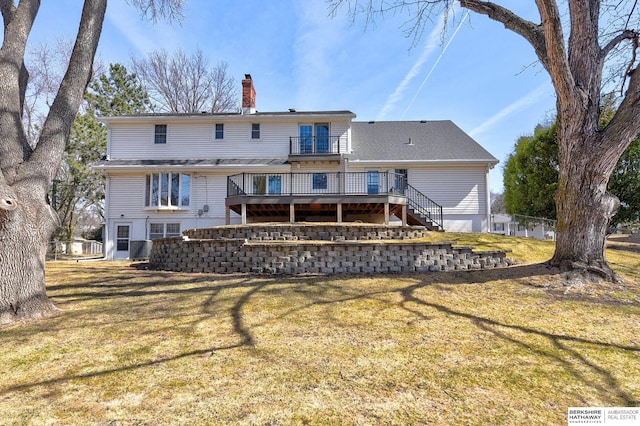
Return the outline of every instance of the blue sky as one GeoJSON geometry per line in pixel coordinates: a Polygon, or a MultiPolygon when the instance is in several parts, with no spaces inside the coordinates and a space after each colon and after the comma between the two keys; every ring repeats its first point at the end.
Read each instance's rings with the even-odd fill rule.
{"type": "MultiPolygon", "coordinates": [[[[325,0],[188,0],[183,24],[152,23],[141,20],[139,12],[126,4],[125,0],[110,0],[99,49],[102,62],[130,64],[130,56],[144,57],[148,52],[164,48],[171,51],[181,48],[188,52],[200,48],[212,64],[225,60],[238,85],[246,72],[252,75],[257,91],[257,107],[258,111],[309,110],[352,110],[357,116],[357,120],[452,120],[501,161],[490,173],[492,191],[502,191],[502,166],[518,137],[532,133],[536,124],[553,116],[555,108],[554,92],[546,71],[537,63],[533,50],[523,39],[488,18],[461,10],[456,11],[457,21],[463,20],[461,25],[450,25],[443,40],[440,19],[435,15],[415,47],[400,28],[407,19],[407,15],[387,15],[365,29],[363,19],[351,25],[345,8],[332,18],[325,0]]],[[[31,44],[50,43],[57,38],[74,36],[82,7],[79,0],[57,0],[53,2],[43,2],[30,39],[31,44]]],[[[539,20],[533,2],[516,2],[516,12],[535,21],[539,20]]]]}

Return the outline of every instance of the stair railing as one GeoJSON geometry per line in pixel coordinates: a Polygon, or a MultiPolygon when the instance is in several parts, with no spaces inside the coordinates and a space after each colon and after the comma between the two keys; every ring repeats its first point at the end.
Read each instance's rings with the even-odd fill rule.
{"type": "Polygon", "coordinates": [[[418,214],[428,220],[441,229],[443,229],[443,210],[441,206],[419,191],[414,187],[406,183],[405,186],[405,194],[407,198],[407,205],[418,214]]]}

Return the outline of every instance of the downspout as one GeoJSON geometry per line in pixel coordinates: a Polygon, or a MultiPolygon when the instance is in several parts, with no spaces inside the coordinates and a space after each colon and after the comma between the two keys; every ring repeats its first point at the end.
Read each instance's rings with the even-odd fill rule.
{"type": "Polygon", "coordinates": [[[489,178],[491,167],[488,163],[485,176],[486,184],[486,221],[487,227],[485,231],[486,233],[490,233],[491,229],[491,205],[490,178],[489,178]]]}
{"type": "Polygon", "coordinates": [[[112,247],[110,227],[111,226],[110,213],[110,177],[106,173],[105,180],[105,210],[104,208],[105,223],[103,241],[103,254],[106,259],[113,260],[112,251],[112,247]]]}

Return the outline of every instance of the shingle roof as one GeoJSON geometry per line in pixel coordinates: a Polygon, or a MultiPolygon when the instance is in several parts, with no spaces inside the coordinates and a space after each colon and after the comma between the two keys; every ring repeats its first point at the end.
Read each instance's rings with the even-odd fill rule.
{"type": "Polygon", "coordinates": [[[288,164],[288,159],[275,158],[271,159],[195,159],[173,160],[101,160],[92,166],[97,168],[108,167],[126,167],[149,166],[165,167],[166,166],[180,166],[184,167],[213,166],[260,165],[281,165],[288,164]]]}
{"type": "Polygon", "coordinates": [[[349,156],[351,161],[478,161],[496,164],[498,160],[452,122],[448,120],[442,121],[393,121],[371,122],[352,122],[352,148],[353,154],[349,156]]]}
{"type": "Polygon", "coordinates": [[[251,114],[244,114],[239,112],[213,113],[206,112],[198,113],[145,113],[129,115],[99,117],[99,120],[105,122],[122,122],[146,120],[208,120],[219,119],[242,120],[249,120],[267,117],[289,117],[293,118],[300,117],[327,117],[344,116],[344,118],[351,119],[355,117],[354,113],[347,110],[325,111],[297,111],[293,109],[289,111],[264,112],[258,111],[251,114]]]}

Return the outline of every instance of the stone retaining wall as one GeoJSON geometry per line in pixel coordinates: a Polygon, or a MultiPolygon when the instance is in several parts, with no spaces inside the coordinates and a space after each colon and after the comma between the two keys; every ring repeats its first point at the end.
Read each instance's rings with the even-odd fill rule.
{"type": "Polygon", "coordinates": [[[154,241],[150,258],[150,267],[157,269],[187,272],[222,273],[314,274],[328,274],[397,273],[483,269],[509,266],[512,262],[503,251],[475,252],[469,247],[453,247],[451,243],[399,242],[363,241],[306,242],[272,241],[240,239],[197,239],[168,238],[154,241]]]}
{"type": "Polygon", "coordinates": [[[187,230],[182,233],[190,239],[243,239],[259,241],[298,241],[302,240],[325,241],[379,240],[406,240],[426,237],[429,231],[425,227],[419,226],[410,226],[406,227],[371,224],[307,224],[271,224],[267,225],[253,224],[251,225],[233,225],[187,230]]]}

